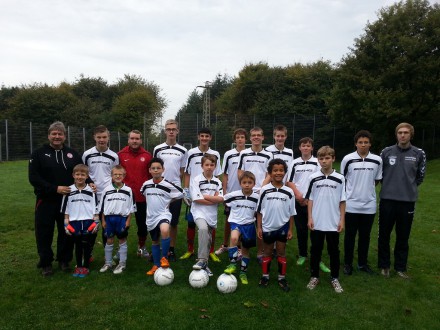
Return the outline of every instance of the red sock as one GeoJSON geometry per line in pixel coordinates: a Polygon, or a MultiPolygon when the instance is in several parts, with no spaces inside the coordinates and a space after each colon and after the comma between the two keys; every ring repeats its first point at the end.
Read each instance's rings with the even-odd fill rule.
{"type": "Polygon", "coordinates": [[[270,256],[263,256],[262,261],[262,271],[263,275],[268,274],[269,274],[270,270],[270,266],[272,259],[272,257],[270,256]]]}
{"type": "Polygon", "coordinates": [[[210,253],[213,253],[215,248],[215,243],[216,229],[213,229],[212,232],[212,240],[210,249],[210,253]]]}
{"type": "Polygon", "coordinates": [[[188,250],[189,252],[193,252],[194,250],[194,243],[196,231],[195,228],[188,227],[187,230],[187,240],[188,250]]]}
{"type": "Polygon", "coordinates": [[[277,256],[278,266],[278,270],[280,275],[285,276],[286,272],[287,265],[287,261],[286,257],[277,256]]]}

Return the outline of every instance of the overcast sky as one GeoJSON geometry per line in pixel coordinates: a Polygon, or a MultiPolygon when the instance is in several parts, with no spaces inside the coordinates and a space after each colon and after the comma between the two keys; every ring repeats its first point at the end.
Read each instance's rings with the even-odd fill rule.
{"type": "Polygon", "coordinates": [[[271,65],[285,66],[296,62],[309,63],[322,59],[337,63],[354,43],[354,39],[362,34],[367,22],[376,20],[378,10],[395,2],[384,0],[290,0],[286,1],[248,0],[199,1],[169,0],[154,1],[146,0],[0,0],[0,85],[11,86],[40,82],[56,85],[63,81],[72,82],[82,74],[88,77],[101,77],[113,84],[125,74],[136,74],[156,83],[160,86],[168,102],[165,118],[173,116],[186,100],[192,90],[220,73],[235,76],[245,64],[263,61],[271,65]]]}

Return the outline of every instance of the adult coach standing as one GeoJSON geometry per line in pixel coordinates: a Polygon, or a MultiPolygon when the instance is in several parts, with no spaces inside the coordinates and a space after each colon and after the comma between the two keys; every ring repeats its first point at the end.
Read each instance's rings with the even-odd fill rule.
{"type": "Polygon", "coordinates": [[[383,163],[383,173],[382,188],[380,194],[379,217],[378,258],[378,266],[381,270],[381,274],[388,278],[390,274],[390,236],[395,224],[396,227],[396,240],[394,252],[394,268],[397,273],[397,275],[405,279],[410,279],[406,272],[409,247],[408,243],[415,210],[415,205],[418,195],[418,187],[423,181],[426,169],[426,157],[424,151],[414,146],[410,142],[414,135],[414,127],[407,123],[400,123],[395,130],[397,140],[397,144],[386,148],[382,151],[381,156],[383,163]]]}
{"type": "Polygon", "coordinates": [[[140,131],[136,130],[132,130],[128,135],[128,146],[125,147],[118,153],[120,165],[124,167],[126,171],[126,176],[123,182],[132,189],[134,196],[137,210],[135,213],[136,222],[138,229],[137,233],[138,237],[138,256],[149,257],[149,255],[145,246],[146,238],[148,233],[146,223],[146,202],[145,197],[141,194],[140,190],[144,182],[150,179],[151,177],[148,170],[149,164],[152,158],[152,155],[142,147],[142,135],[140,131]]]}
{"type": "Polygon", "coordinates": [[[82,163],[80,155],[74,150],[64,145],[66,132],[64,124],[58,121],[50,125],[48,132],[48,137],[49,143],[38,149],[33,152],[29,164],[29,180],[34,188],[34,192],[36,196],[35,217],[35,233],[38,253],[40,258],[37,267],[41,268],[43,277],[53,275],[52,264],[54,254],[52,249],[52,245],[55,223],[58,231],[56,259],[59,263],[61,269],[65,271],[69,269],[68,263],[71,261],[73,254],[73,241],[69,239],[65,233],[64,226],[64,216],[61,212],[62,196],[70,193],[70,186],[74,182],[72,174],[73,168],[78,164],[82,163]]]}

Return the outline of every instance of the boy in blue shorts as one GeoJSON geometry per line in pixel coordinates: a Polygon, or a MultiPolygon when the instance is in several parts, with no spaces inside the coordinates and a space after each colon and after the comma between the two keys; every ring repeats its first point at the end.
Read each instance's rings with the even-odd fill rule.
{"type": "Polygon", "coordinates": [[[131,213],[136,212],[136,205],[133,194],[132,189],[123,183],[126,175],[126,169],[120,165],[117,165],[112,168],[111,173],[112,183],[103,189],[101,200],[100,209],[102,216],[102,224],[106,239],[106,244],[104,248],[105,254],[105,264],[100,270],[101,274],[112,268],[112,256],[114,245],[114,235],[119,239],[119,263],[113,271],[114,274],[120,274],[126,269],[127,251],[127,242],[128,230],[130,225],[131,213]]]}
{"type": "Polygon", "coordinates": [[[236,273],[238,257],[238,242],[241,238],[242,252],[242,256],[239,276],[242,284],[248,284],[247,275],[247,270],[250,258],[249,249],[256,246],[255,211],[257,206],[259,195],[252,190],[255,185],[255,178],[254,174],[248,171],[244,171],[240,177],[239,182],[242,189],[229,193],[224,196],[225,205],[230,208],[230,213],[228,219],[231,228],[230,245],[228,252],[230,261],[230,265],[223,271],[228,274],[236,273]]]}
{"type": "Polygon", "coordinates": [[[269,162],[268,169],[268,173],[272,181],[261,188],[257,209],[257,234],[259,238],[263,240],[262,276],[258,286],[265,288],[269,282],[270,265],[272,260],[272,251],[275,242],[279,272],[278,279],[278,284],[283,291],[288,292],[290,288],[285,278],[287,265],[285,250],[287,240],[292,239],[293,227],[293,217],[296,213],[294,203],[295,197],[292,189],[284,185],[283,181],[287,171],[287,164],[281,159],[274,159],[269,162]]]}
{"type": "Polygon", "coordinates": [[[168,254],[171,240],[170,235],[170,224],[172,217],[169,207],[172,201],[183,198],[183,189],[177,185],[164,179],[162,176],[164,172],[164,161],[160,158],[152,158],[149,167],[149,172],[153,178],[144,183],[141,189],[141,193],[145,196],[147,203],[147,209],[146,220],[147,228],[151,236],[152,241],[153,267],[145,274],[152,276],[160,266],[164,268],[169,267],[168,254]],[[161,255],[161,247],[162,249],[162,258],[161,255]]]}
{"type": "Polygon", "coordinates": [[[99,228],[98,203],[97,197],[90,186],[85,183],[88,178],[88,167],[83,164],[78,164],[73,169],[74,184],[70,186],[70,193],[63,197],[61,212],[64,214],[64,221],[66,234],[73,237],[75,248],[75,254],[77,265],[72,276],[83,278],[89,274],[89,265],[92,248],[92,234],[96,234],[99,228]]]}

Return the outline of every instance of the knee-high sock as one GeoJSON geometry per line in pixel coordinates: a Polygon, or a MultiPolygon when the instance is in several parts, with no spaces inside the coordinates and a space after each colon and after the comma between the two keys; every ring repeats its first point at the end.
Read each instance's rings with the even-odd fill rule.
{"type": "Polygon", "coordinates": [[[162,257],[164,257],[168,258],[168,253],[170,246],[171,238],[169,237],[165,239],[161,239],[162,253],[162,257]]]}
{"type": "Polygon", "coordinates": [[[287,264],[287,260],[286,257],[283,257],[279,256],[278,258],[277,256],[278,266],[278,271],[280,276],[284,277],[286,273],[287,264]]]}
{"type": "Polygon", "coordinates": [[[106,244],[104,248],[105,254],[105,263],[109,265],[112,265],[112,256],[113,252],[114,244],[106,244]]]}
{"type": "Polygon", "coordinates": [[[215,248],[215,243],[216,229],[213,229],[211,234],[212,240],[211,242],[210,253],[213,253],[215,248]]]}
{"type": "Polygon", "coordinates": [[[272,258],[271,256],[264,256],[262,259],[262,271],[264,277],[266,275],[269,276],[270,268],[270,266],[272,258]]]}
{"type": "Polygon", "coordinates": [[[152,245],[153,262],[156,266],[160,267],[160,245],[152,245]]]}
{"type": "Polygon", "coordinates": [[[228,249],[228,253],[229,257],[231,263],[235,263],[237,262],[238,252],[238,248],[236,245],[235,247],[231,247],[228,249]]]}
{"type": "Polygon", "coordinates": [[[196,231],[195,227],[192,227],[188,226],[187,233],[187,239],[188,251],[193,252],[194,250],[194,243],[196,232],[196,231]]]}
{"type": "Polygon", "coordinates": [[[251,258],[243,257],[241,261],[241,263],[240,272],[244,273],[248,272],[247,271],[248,266],[250,259],[251,258]]]}
{"type": "Polygon", "coordinates": [[[127,252],[128,248],[127,246],[127,242],[123,242],[125,243],[120,244],[119,249],[120,263],[126,263],[127,259],[127,252]]]}

